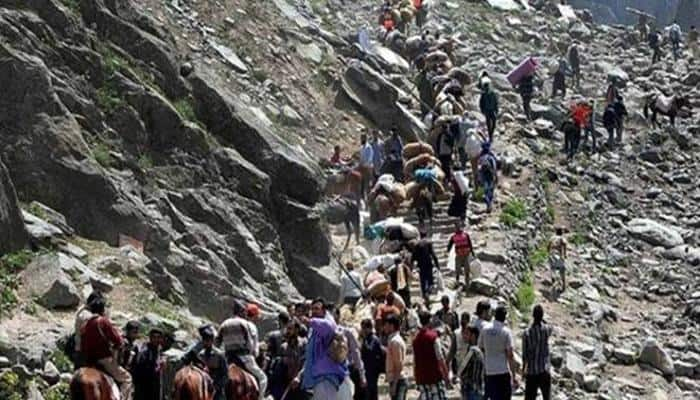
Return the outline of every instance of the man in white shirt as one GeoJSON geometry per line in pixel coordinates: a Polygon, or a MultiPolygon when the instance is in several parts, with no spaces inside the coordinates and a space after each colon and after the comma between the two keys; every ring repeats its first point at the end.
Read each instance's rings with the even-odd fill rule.
{"type": "Polygon", "coordinates": [[[371,180],[374,174],[374,152],[371,144],[367,142],[367,137],[364,133],[361,137],[360,162],[360,171],[362,175],[362,179],[361,194],[363,198],[365,198],[370,189],[371,180]]]}
{"type": "Polygon", "coordinates": [[[513,341],[512,334],[509,328],[505,326],[507,311],[504,306],[498,306],[495,311],[495,319],[493,323],[486,324],[480,333],[478,341],[478,346],[483,350],[485,367],[485,393],[484,400],[488,399],[495,400],[510,400],[512,395],[512,389],[517,386],[516,369],[513,353],[513,341]]]}

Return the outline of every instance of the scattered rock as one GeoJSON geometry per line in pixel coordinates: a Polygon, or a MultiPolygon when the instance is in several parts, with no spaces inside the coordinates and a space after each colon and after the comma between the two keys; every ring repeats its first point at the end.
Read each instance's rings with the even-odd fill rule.
{"type": "Polygon", "coordinates": [[[637,218],[630,221],[627,226],[628,232],[634,237],[656,246],[662,246],[668,248],[682,245],[684,240],[679,231],[678,228],[660,223],[649,219],[637,218]]]}
{"type": "Polygon", "coordinates": [[[23,221],[22,214],[19,208],[14,186],[5,165],[0,160],[0,254],[13,252],[26,246],[28,242],[29,237],[23,221]]]}
{"type": "Polygon", "coordinates": [[[637,361],[643,364],[647,364],[661,371],[664,375],[673,376],[675,372],[674,362],[669,355],[658,343],[654,338],[647,338],[643,345],[637,361]]]}

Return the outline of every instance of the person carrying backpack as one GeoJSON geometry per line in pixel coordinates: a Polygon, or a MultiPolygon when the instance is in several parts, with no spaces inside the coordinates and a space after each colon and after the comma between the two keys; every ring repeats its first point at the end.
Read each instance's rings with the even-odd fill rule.
{"type": "Polygon", "coordinates": [[[529,75],[521,79],[521,80],[518,84],[517,88],[522,100],[523,104],[523,110],[528,120],[532,120],[532,114],[530,104],[532,100],[534,92],[534,75],[529,75]]]}
{"type": "Polygon", "coordinates": [[[480,110],[485,118],[489,136],[489,141],[493,141],[493,135],[495,131],[498,113],[499,104],[498,103],[498,97],[491,87],[491,81],[487,78],[483,78],[481,81],[481,94],[479,103],[480,105],[480,110]]]}
{"type": "Polygon", "coordinates": [[[669,29],[669,38],[671,43],[673,56],[676,61],[680,56],[680,44],[682,40],[682,32],[681,28],[675,20],[669,29]]]}
{"type": "Polygon", "coordinates": [[[480,182],[484,188],[484,195],[487,208],[487,212],[491,212],[497,178],[497,163],[495,157],[490,150],[490,142],[484,142],[482,145],[482,150],[479,162],[479,174],[480,182]]]}

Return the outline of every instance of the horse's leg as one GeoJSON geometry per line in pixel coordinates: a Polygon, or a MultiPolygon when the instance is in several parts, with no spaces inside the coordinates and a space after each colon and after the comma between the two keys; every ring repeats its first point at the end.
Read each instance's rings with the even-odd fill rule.
{"type": "Polygon", "coordinates": [[[672,126],[675,126],[675,113],[671,112],[669,115],[670,121],[672,126]]]}

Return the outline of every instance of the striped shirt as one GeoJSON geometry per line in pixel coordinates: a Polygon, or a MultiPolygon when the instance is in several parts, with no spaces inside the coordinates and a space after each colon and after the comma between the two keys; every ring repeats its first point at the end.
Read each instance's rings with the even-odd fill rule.
{"type": "Polygon", "coordinates": [[[479,393],[483,393],[484,385],[484,365],[483,354],[477,346],[471,346],[467,355],[468,360],[464,369],[460,371],[460,378],[462,382],[462,385],[470,389],[479,393]]]}
{"type": "Polygon", "coordinates": [[[419,400],[447,400],[446,391],[444,382],[441,381],[436,384],[431,384],[429,385],[425,384],[421,384],[417,385],[417,389],[419,390],[420,394],[419,400]]]}
{"type": "Polygon", "coordinates": [[[552,328],[544,322],[540,324],[534,324],[523,333],[522,344],[522,354],[523,362],[525,366],[527,375],[538,375],[549,371],[551,365],[550,361],[549,340],[552,333],[552,328]]]}

